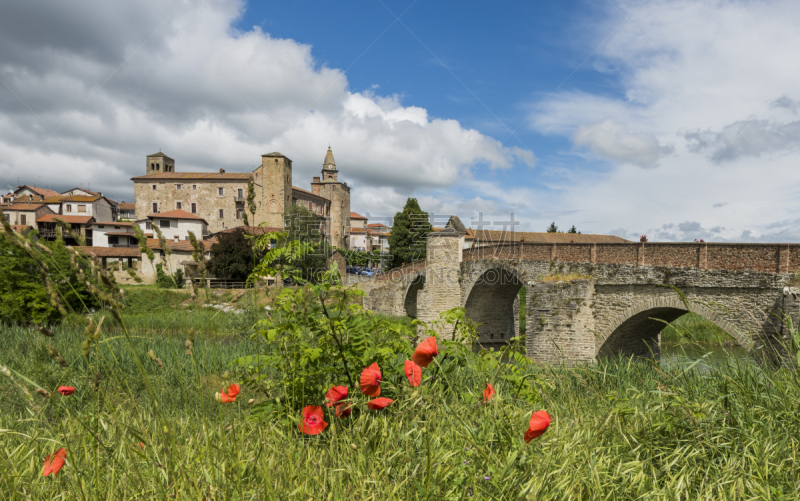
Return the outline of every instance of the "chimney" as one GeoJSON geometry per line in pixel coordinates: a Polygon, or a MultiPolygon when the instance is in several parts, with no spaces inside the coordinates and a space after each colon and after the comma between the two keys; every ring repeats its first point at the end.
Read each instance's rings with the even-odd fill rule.
{"type": "Polygon", "coordinates": [[[317,177],[313,177],[313,181],[311,182],[315,183],[319,183],[320,181],[320,177],[316,176],[317,177]]]}
{"type": "Polygon", "coordinates": [[[225,170],[223,169],[221,169],[219,170],[220,174],[224,174],[225,172],[225,170]]]}
{"type": "Polygon", "coordinates": [[[175,235],[174,238],[174,242],[177,243],[180,241],[179,236],[175,235]]]}

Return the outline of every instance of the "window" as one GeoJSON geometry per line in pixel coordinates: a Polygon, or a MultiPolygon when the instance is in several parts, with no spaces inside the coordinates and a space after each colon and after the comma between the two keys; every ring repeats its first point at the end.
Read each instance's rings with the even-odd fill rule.
{"type": "Polygon", "coordinates": [[[191,212],[192,214],[196,214],[197,210],[197,204],[195,203],[191,203],[191,212]]]}
{"type": "Polygon", "coordinates": [[[145,229],[148,230],[152,230],[152,222],[148,221],[146,222],[145,223],[145,229]]]}
{"type": "Polygon", "coordinates": [[[182,185],[180,184],[176,184],[176,190],[180,190],[182,189],[182,185]]]}
{"type": "Polygon", "coordinates": [[[20,215],[20,224],[22,225],[26,225],[27,223],[27,216],[23,214],[24,215],[20,215]]]}
{"type": "Polygon", "coordinates": [[[158,204],[159,203],[155,202],[153,203],[152,204],[152,212],[154,213],[158,213],[158,204]]]}
{"type": "Polygon", "coordinates": [[[238,198],[240,199],[244,198],[243,194],[243,190],[244,189],[240,188],[238,190],[238,198]]]}
{"type": "Polygon", "coordinates": [[[166,219],[161,219],[160,222],[159,226],[162,228],[169,228],[171,224],[170,225],[170,220],[166,219]]]}
{"type": "Polygon", "coordinates": [[[181,208],[182,210],[182,202],[176,202],[176,209],[180,210],[181,208]]]}
{"type": "Polygon", "coordinates": [[[244,210],[240,208],[237,208],[236,211],[236,219],[242,219],[242,217],[244,210]]]}
{"type": "Polygon", "coordinates": [[[70,205],[66,205],[66,212],[70,213],[71,211],[72,213],[72,206],[70,205]]]}
{"type": "Polygon", "coordinates": [[[224,195],[224,188],[220,187],[218,189],[218,196],[220,196],[220,197],[224,195]]]}
{"type": "Polygon", "coordinates": [[[86,211],[86,205],[78,205],[78,212],[81,213],[85,213],[86,211]]]}
{"type": "Polygon", "coordinates": [[[195,184],[192,185],[192,190],[196,190],[197,189],[197,185],[195,184]]]}
{"type": "MultiPolygon", "coordinates": [[[[114,226],[114,229],[120,229],[120,227],[118,226],[114,226]]],[[[102,229],[102,226],[101,227],[102,229]]]]}
{"type": "Polygon", "coordinates": [[[157,189],[157,185],[155,184],[150,185],[152,186],[152,190],[156,190],[157,189]]]}
{"type": "Polygon", "coordinates": [[[118,236],[109,236],[108,239],[108,244],[111,245],[115,245],[119,243],[119,239],[118,236]]]}
{"type": "Polygon", "coordinates": [[[97,228],[100,229],[104,229],[104,225],[98,225],[97,228]]]}
{"type": "Polygon", "coordinates": [[[313,205],[311,201],[310,203],[309,201],[308,206],[309,211],[313,210],[313,205]]]}
{"type": "Polygon", "coordinates": [[[5,214],[4,217],[5,215],[5,220],[7,221],[11,220],[8,218],[10,217],[9,214],[5,214]]]}
{"type": "Polygon", "coordinates": [[[224,209],[219,209],[219,218],[222,219],[224,218],[224,209]]]}
{"type": "Polygon", "coordinates": [[[155,170],[155,163],[151,163],[151,170],[155,170]]]}

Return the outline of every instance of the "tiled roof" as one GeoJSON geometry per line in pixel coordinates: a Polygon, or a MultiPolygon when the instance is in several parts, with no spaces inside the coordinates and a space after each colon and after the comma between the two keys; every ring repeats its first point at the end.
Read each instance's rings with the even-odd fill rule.
{"type": "Polygon", "coordinates": [[[373,223],[366,226],[369,228],[379,228],[377,227],[389,228],[389,227],[381,223],[373,223]]]}
{"type": "Polygon", "coordinates": [[[360,228],[354,227],[356,228],[351,227],[350,229],[350,233],[353,234],[366,234],[368,230],[365,228],[360,228]]]}
{"type": "Polygon", "coordinates": [[[24,188],[26,187],[38,194],[45,197],[61,195],[58,192],[50,189],[37,187],[29,185],[24,185],[19,188],[24,188]]]}
{"type": "Polygon", "coordinates": [[[302,193],[316,197],[326,201],[329,200],[321,195],[314,194],[313,192],[293,186],[292,189],[293,191],[297,191],[302,193]]]}
{"type": "Polygon", "coordinates": [[[36,204],[22,203],[15,203],[3,209],[5,211],[34,211],[44,206],[44,204],[40,203],[36,204]]]}
{"type": "Polygon", "coordinates": [[[363,220],[367,220],[369,219],[355,212],[350,211],[350,218],[352,219],[363,220]]]}
{"type": "Polygon", "coordinates": [[[135,210],[135,203],[130,203],[122,202],[118,204],[118,209],[121,210],[135,210]]]}
{"type": "Polygon", "coordinates": [[[159,151],[160,152],[150,155],[146,155],[149,157],[161,157],[168,158],[172,160],[175,160],[163,153],[164,152],[159,151]]]}
{"type": "Polygon", "coordinates": [[[104,233],[107,235],[114,236],[135,236],[135,233],[131,232],[127,232],[119,230],[115,230],[117,231],[112,231],[104,233]]]}
{"type": "Polygon", "coordinates": [[[61,220],[65,223],[74,224],[86,224],[93,220],[93,216],[75,216],[65,215],[51,214],[47,214],[37,219],[37,223],[43,223],[56,222],[56,220],[61,220]]]}
{"type": "Polygon", "coordinates": [[[94,221],[93,226],[103,225],[116,226],[132,226],[133,224],[132,222],[118,221],[94,221]]]}
{"type": "Polygon", "coordinates": [[[270,152],[272,153],[267,153],[262,155],[262,157],[280,157],[287,158],[287,159],[289,158],[279,152],[270,152]]]}
{"type": "Polygon", "coordinates": [[[514,232],[508,231],[504,232],[500,230],[474,230],[475,234],[475,239],[480,244],[494,244],[515,242],[542,243],[627,243],[631,241],[612,235],[583,234],[565,233],[514,232]]]}
{"type": "Polygon", "coordinates": [[[136,247],[102,247],[80,246],[73,247],[80,252],[99,257],[132,257],[141,258],[141,251],[136,247]]]}
{"type": "Polygon", "coordinates": [[[17,232],[18,233],[22,233],[27,230],[32,228],[31,226],[27,225],[10,225],[13,231],[17,232]]]}
{"type": "Polygon", "coordinates": [[[199,173],[177,172],[167,172],[134,177],[130,179],[136,181],[143,181],[165,179],[196,179],[201,180],[205,179],[210,180],[249,180],[253,176],[249,173],[199,173]]]}
{"type": "Polygon", "coordinates": [[[61,195],[61,202],[94,202],[100,198],[104,198],[97,195],[83,195],[67,196],[61,195]]]}
{"type": "MultiPolygon", "coordinates": [[[[184,251],[193,252],[194,249],[189,240],[183,240],[176,242],[174,240],[168,239],[166,241],[168,247],[174,251],[184,251]]],[[[153,249],[160,249],[159,240],[154,238],[148,238],[146,245],[153,249]]],[[[210,251],[212,245],[218,241],[214,238],[207,240],[203,240],[201,241],[205,247],[205,251],[210,251]]]]}
{"type": "Polygon", "coordinates": [[[63,192],[62,191],[62,195],[75,190],[79,190],[90,194],[95,196],[99,196],[99,193],[91,191],[87,189],[77,187],[63,192]]]}
{"type": "Polygon", "coordinates": [[[56,196],[49,196],[43,199],[41,203],[52,204],[59,204],[64,200],[68,198],[67,196],[61,195],[60,194],[56,196]]]}
{"type": "Polygon", "coordinates": [[[146,217],[151,218],[157,218],[155,217],[166,219],[182,219],[201,220],[205,222],[205,220],[201,217],[183,210],[178,209],[170,211],[161,213],[151,214],[146,217]]]}

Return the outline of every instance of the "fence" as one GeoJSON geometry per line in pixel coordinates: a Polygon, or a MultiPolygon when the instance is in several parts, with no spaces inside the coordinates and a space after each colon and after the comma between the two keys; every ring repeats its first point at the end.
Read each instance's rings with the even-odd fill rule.
{"type": "MultiPolygon", "coordinates": [[[[201,278],[196,278],[195,281],[200,287],[226,289],[249,289],[254,287],[254,283],[249,283],[245,281],[222,279],[208,278],[204,280],[201,278]]],[[[186,278],[186,282],[187,286],[191,286],[192,278],[186,278]]]]}

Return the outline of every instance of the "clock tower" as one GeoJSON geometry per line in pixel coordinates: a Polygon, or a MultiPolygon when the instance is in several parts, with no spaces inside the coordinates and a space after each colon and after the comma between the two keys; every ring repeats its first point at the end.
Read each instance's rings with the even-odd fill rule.
{"type": "Polygon", "coordinates": [[[338,172],[334,158],[332,152],[331,148],[329,145],[323,164],[322,175],[321,179],[323,183],[328,182],[337,182],[337,176],[338,172]]]}

